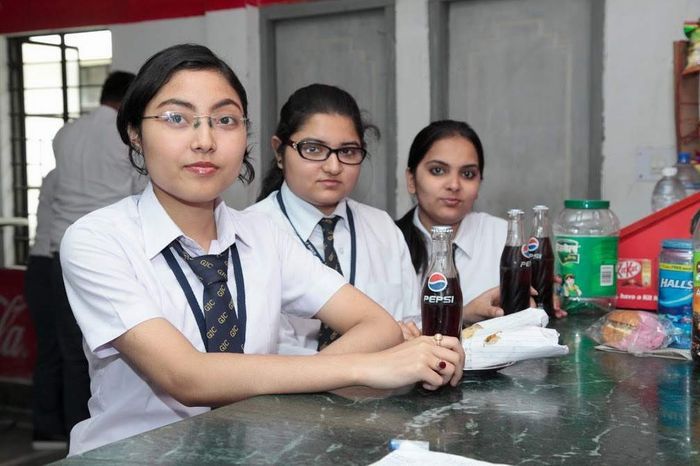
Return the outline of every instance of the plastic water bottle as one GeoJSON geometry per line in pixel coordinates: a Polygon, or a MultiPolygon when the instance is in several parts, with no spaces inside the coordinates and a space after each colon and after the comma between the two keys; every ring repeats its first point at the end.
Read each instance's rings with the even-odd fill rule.
{"type": "MultiPolygon", "coordinates": [[[[675,167],[665,167],[662,171],[662,177],[657,183],[654,188],[652,196],[652,210],[655,212],[671,205],[686,197],[686,191],[680,181],[676,178],[677,170],[675,167]]],[[[692,167],[689,168],[694,171],[692,167]]]]}
{"type": "Polygon", "coordinates": [[[700,174],[690,163],[690,152],[680,152],[678,155],[678,160],[676,165],[677,171],[676,177],[682,184],[685,190],[686,196],[689,196],[700,191],[700,174]]]}

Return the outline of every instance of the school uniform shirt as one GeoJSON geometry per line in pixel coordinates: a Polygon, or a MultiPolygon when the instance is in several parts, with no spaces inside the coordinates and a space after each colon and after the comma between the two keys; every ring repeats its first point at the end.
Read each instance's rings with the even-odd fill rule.
{"type": "MultiPolygon", "coordinates": [[[[324,266],[308,254],[295,238],[278,228],[264,214],[236,212],[219,200],[214,212],[218,236],[207,253],[181,232],[160,204],[150,183],[142,194],[133,196],[87,215],[69,227],[62,242],[60,256],[69,301],[84,337],[83,343],[89,366],[92,395],[88,403],[90,418],[76,425],[71,433],[70,454],[75,454],[207,411],[209,407],[186,407],[138,374],[112,344],[113,340],[144,321],[155,318],[164,318],[179,330],[197,350],[204,352],[205,348],[197,323],[183,291],[161,252],[175,239],[179,239],[185,250],[192,255],[220,254],[236,243],[243,271],[247,309],[245,354],[267,354],[276,352],[281,309],[302,317],[312,317],[345,282],[340,275],[324,266]]],[[[179,254],[173,253],[201,306],[203,286],[179,254]]],[[[228,284],[235,304],[237,295],[232,262],[229,256],[228,284]]]]}
{"type": "Polygon", "coordinates": [[[36,219],[37,223],[34,241],[33,245],[30,251],[30,256],[52,257],[50,246],[50,241],[51,225],[53,217],[52,205],[55,194],[56,186],[56,170],[52,170],[43,178],[40,190],[36,219]]]}
{"type": "MultiPolygon", "coordinates": [[[[340,202],[331,216],[337,215],[341,217],[334,230],[334,245],[344,277],[350,280],[351,264],[351,240],[347,212],[349,206],[353,216],[356,238],[356,273],[354,286],[387,310],[396,320],[420,322],[418,283],[411,264],[410,253],[401,232],[385,211],[347,199],[340,202]]],[[[323,240],[321,228],[317,223],[325,216],[317,208],[295,195],[284,182],[280,191],[289,219],[283,213],[277,200],[277,191],[245,210],[265,213],[280,226],[296,237],[298,244],[308,239],[323,258],[323,240]]],[[[285,354],[303,354],[316,353],[320,321],[282,315],[279,352],[285,354]]],[[[310,253],[320,263],[321,259],[310,253]]]]}
{"type": "MultiPolygon", "coordinates": [[[[500,278],[500,258],[507,238],[507,222],[503,219],[484,213],[472,212],[464,217],[458,228],[453,241],[456,246],[455,255],[455,265],[460,276],[460,284],[463,296],[463,305],[467,304],[488,289],[499,286],[500,278]]],[[[423,235],[429,257],[430,257],[432,244],[430,233],[422,224],[418,216],[418,208],[414,209],[413,223],[423,235]]],[[[421,270],[418,274],[421,287],[425,271],[421,270]]]]}

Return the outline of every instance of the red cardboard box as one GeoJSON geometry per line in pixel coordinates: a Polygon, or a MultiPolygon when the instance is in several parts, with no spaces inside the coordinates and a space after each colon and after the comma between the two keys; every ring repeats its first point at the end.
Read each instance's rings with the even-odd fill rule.
{"type": "Polygon", "coordinates": [[[700,193],[697,193],[621,229],[619,242],[617,274],[618,308],[656,311],[658,300],[658,259],[663,240],[670,239],[691,238],[690,226],[693,217],[700,208],[700,193]]]}

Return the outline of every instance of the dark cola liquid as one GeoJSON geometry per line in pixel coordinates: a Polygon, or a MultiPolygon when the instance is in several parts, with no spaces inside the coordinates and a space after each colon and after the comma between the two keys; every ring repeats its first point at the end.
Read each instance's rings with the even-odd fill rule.
{"type": "Polygon", "coordinates": [[[423,335],[433,335],[437,333],[450,336],[461,337],[462,321],[462,292],[457,278],[447,278],[447,288],[439,292],[434,292],[429,289],[427,283],[424,285],[421,299],[422,331],[423,335]]]}
{"type": "Polygon", "coordinates": [[[511,314],[529,307],[531,278],[531,267],[528,259],[523,256],[521,252],[521,247],[517,246],[505,246],[501,257],[500,268],[500,302],[505,314],[511,314]]]}
{"type": "Polygon", "coordinates": [[[546,311],[549,317],[554,317],[553,294],[553,278],[554,258],[551,245],[549,238],[537,238],[539,245],[538,249],[534,251],[531,260],[531,268],[532,286],[539,294],[534,297],[536,306],[546,311]]]}

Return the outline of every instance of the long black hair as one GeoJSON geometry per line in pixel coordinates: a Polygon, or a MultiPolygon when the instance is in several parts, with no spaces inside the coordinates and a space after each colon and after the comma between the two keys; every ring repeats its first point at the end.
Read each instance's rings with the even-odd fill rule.
{"type": "MultiPolygon", "coordinates": [[[[465,122],[452,120],[442,120],[433,122],[421,130],[415,137],[410,148],[407,166],[407,170],[415,176],[416,168],[431,148],[437,141],[453,137],[461,137],[472,143],[477,153],[479,171],[482,180],[484,171],[484,159],[483,148],[480,138],[473,128],[465,122]]],[[[422,234],[413,223],[414,211],[418,206],[414,206],[402,217],[395,222],[402,232],[407,243],[414,268],[417,272],[426,268],[428,264],[427,250],[422,234]]]]}
{"type": "MultiPolygon", "coordinates": [[[[278,124],[274,134],[281,142],[277,150],[278,155],[282,155],[292,135],[300,129],[312,117],[317,114],[335,114],[350,118],[357,133],[361,140],[362,148],[366,147],[365,136],[369,130],[378,138],[379,134],[378,128],[365,120],[354,98],[347,91],[335,86],[315,83],[299,89],[295,91],[281,108],[278,124]]],[[[280,189],[284,181],[284,174],[273,158],[269,168],[262,182],[261,190],[257,199],[259,201],[265,198],[271,193],[280,189]]]]}
{"type": "MultiPolygon", "coordinates": [[[[141,127],[143,114],[148,104],[161,88],[166,85],[175,73],[182,70],[192,70],[196,71],[209,70],[215,71],[221,74],[236,92],[241,100],[244,117],[248,117],[248,104],[246,91],[234,71],[222,60],[206,47],[194,44],[178,44],[165,49],[157,53],[147,60],[141,68],[125,94],[120,107],[117,118],[117,125],[122,141],[129,146],[129,157],[132,165],[142,174],[147,174],[144,157],[138,146],[133,143],[128,133],[129,128],[133,128],[141,137],[141,127]]],[[[250,148],[246,147],[243,163],[239,179],[247,184],[252,181],[255,175],[253,166],[250,161],[250,148]]]]}

